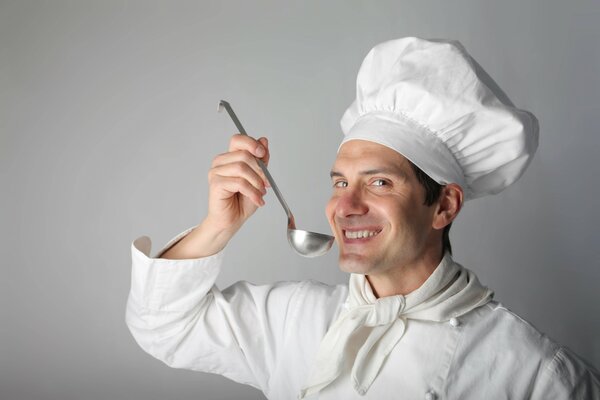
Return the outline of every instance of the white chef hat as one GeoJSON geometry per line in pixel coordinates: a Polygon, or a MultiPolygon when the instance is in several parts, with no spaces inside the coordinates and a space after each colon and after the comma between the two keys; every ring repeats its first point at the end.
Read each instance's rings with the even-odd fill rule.
{"type": "Polygon", "coordinates": [[[382,144],[400,153],[440,184],[457,183],[463,188],[466,200],[501,191],[520,177],[528,165],[538,145],[538,122],[533,114],[515,107],[497,85],[457,41],[431,40],[409,37],[382,43],[374,47],[364,59],[357,77],[356,99],[345,112],[340,122],[344,137],[342,144],[350,140],[360,139],[382,144]]]}

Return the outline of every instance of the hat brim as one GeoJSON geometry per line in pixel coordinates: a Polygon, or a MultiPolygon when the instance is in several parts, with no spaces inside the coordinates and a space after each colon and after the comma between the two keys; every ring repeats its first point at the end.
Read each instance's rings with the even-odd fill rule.
{"type": "Polygon", "coordinates": [[[468,188],[461,167],[440,138],[426,128],[408,119],[398,119],[398,113],[389,113],[378,111],[365,114],[359,118],[346,134],[338,149],[345,143],[351,140],[365,140],[385,146],[401,154],[418,167],[436,182],[442,185],[453,183],[459,184],[465,193],[465,197],[470,197],[468,188]]]}

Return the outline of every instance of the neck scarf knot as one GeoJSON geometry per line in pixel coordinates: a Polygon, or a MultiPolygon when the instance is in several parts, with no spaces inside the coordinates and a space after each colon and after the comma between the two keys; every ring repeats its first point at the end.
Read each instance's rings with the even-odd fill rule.
{"type": "Polygon", "coordinates": [[[376,299],[374,303],[354,307],[352,311],[354,318],[361,318],[364,313],[364,325],[372,327],[390,324],[399,318],[405,306],[405,301],[404,296],[398,295],[376,299]]]}

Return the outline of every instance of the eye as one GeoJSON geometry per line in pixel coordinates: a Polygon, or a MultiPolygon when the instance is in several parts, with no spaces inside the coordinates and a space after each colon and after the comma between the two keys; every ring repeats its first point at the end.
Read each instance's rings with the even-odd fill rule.
{"type": "Polygon", "coordinates": [[[349,186],[347,185],[349,184],[345,181],[339,180],[341,181],[336,181],[333,186],[336,188],[341,188],[349,186]]]}
{"type": "Polygon", "coordinates": [[[372,181],[372,185],[375,186],[384,186],[389,185],[389,182],[387,180],[383,179],[376,179],[372,181]]]}

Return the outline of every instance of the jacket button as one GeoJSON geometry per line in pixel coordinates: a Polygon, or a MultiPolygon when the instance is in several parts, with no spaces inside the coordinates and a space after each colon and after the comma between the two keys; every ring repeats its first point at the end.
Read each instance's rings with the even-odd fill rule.
{"type": "Polygon", "coordinates": [[[460,325],[460,321],[456,318],[451,318],[449,321],[450,325],[454,327],[458,327],[460,325]]]}
{"type": "Polygon", "coordinates": [[[425,396],[425,400],[436,400],[437,397],[435,392],[433,390],[429,390],[431,391],[426,392],[425,396]]]}

